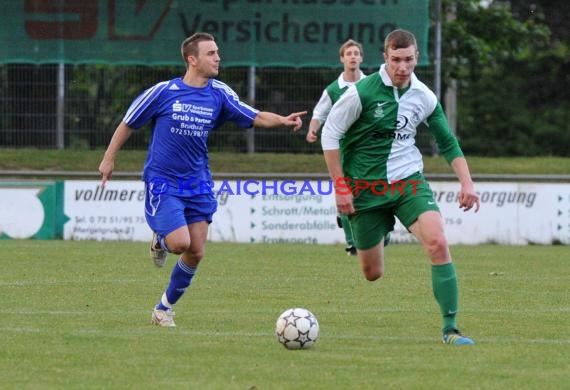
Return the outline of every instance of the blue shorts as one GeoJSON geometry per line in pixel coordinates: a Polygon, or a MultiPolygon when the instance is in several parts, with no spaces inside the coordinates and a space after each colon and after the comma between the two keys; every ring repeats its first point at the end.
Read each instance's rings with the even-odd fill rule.
{"type": "Polygon", "coordinates": [[[207,193],[200,194],[190,197],[182,197],[168,192],[162,193],[153,193],[146,185],[145,204],[145,215],[147,223],[153,231],[164,237],[178,228],[194,223],[203,221],[212,222],[212,217],[217,209],[217,202],[213,194],[207,193]]]}

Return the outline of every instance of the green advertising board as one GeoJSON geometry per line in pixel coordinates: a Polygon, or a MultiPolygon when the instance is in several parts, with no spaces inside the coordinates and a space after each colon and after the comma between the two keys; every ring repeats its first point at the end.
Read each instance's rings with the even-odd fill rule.
{"type": "Polygon", "coordinates": [[[68,219],[65,215],[63,210],[64,198],[64,183],[52,181],[30,181],[8,182],[1,181],[0,186],[0,239],[50,239],[63,238],[63,226],[68,219]]]}
{"type": "Polygon", "coordinates": [[[406,28],[416,35],[423,65],[428,63],[429,0],[192,0],[188,1],[158,0],[4,0],[3,21],[0,25],[0,63],[134,64],[155,65],[181,65],[180,44],[184,38],[197,31],[208,32],[215,36],[220,49],[223,66],[256,66],[319,67],[337,66],[336,55],[339,45],[350,38],[362,43],[365,50],[364,66],[375,67],[380,63],[384,37],[395,28],[406,28]]]}

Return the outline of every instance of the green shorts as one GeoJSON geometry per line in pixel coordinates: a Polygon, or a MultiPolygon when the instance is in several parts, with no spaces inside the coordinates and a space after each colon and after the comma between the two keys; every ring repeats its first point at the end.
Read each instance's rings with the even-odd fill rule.
{"type": "Polygon", "coordinates": [[[440,211],[434,198],[433,192],[422,174],[418,172],[403,180],[404,182],[413,181],[414,185],[411,184],[403,186],[403,193],[396,191],[392,193],[383,194],[381,205],[360,211],[356,207],[356,214],[350,217],[351,224],[356,248],[363,250],[369,249],[379,244],[386,234],[394,229],[395,221],[396,216],[406,228],[409,228],[418,218],[422,213],[429,211],[440,211]]]}

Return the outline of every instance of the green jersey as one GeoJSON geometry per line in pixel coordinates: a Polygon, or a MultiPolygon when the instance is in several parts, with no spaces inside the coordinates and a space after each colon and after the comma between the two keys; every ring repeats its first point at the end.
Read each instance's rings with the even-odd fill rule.
{"type": "MultiPolygon", "coordinates": [[[[342,72],[339,77],[326,87],[314,109],[312,119],[317,119],[321,124],[325,122],[332,107],[340,97],[350,86],[355,84],[355,82],[344,81],[344,77],[342,72]]],[[[360,71],[360,80],[366,77],[364,73],[360,71]]]]}
{"type": "MultiPolygon", "coordinates": [[[[436,141],[441,153],[448,162],[463,155],[456,138],[449,127],[442,108],[433,92],[412,73],[410,85],[405,91],[394,87],[383,64],[378,72],[367,77],[346,91],[332,108],[322,133],[322,144],[324,150],[340,149],[344,176],[352,181],[361,180],[372,182],[382,180],[388,183],[405,179],[414,173],[423,171],[423,163],[422,156],[415,144],[418,124],[425,122],[436,141]]],[[[367,202],[366,207],[373,207],[367,202]]]]}
{"type": "Polygon", "coordinates": [[[333,105],[337,101],[350,85],[346,83],[342,86],[340,86],[338,80],[335,80],[335,81],[328,85],[325,90],[331,101],[333,105]]]}

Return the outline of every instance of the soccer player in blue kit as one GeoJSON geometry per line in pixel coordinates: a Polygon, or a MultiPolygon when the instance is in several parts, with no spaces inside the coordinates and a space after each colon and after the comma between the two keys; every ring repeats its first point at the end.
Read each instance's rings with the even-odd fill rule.
{"type": "Polygon", "coordinates": [[[179,259],[172,270],[169,284],[154,308],[151,319],[152,324],[168,327],[175,327],[173,307],[190,285],[198,265],[203,258],[209,223],[217,208],[217,202],[210,187],[203,184],[212,181],[208,160],[207,140],[209,133],[230,120],[242,128],[290,126],[297,130],[302,126],[301,118],[306,112],[299,112],[284,116],[256,109],[240,101],[238,96],[228,85],[215,79],[219,71],[220,58],[217,45],[213,36],[206,33],[196,33],[182,41],[181,52],[187,69],[183,77],[161,82],[146,90],[133,101],[122,121],[115,131],[99,167],[103,185],[111,179],[116,155],[133,131],[148,123],[153,122],[153,132],[143,173],[146,188],[145,205],[145,215],[147,222],[154,233],[150,249],[151,258],[155,265],[163,267],[168,253],[180,254],[179,259]]]}

